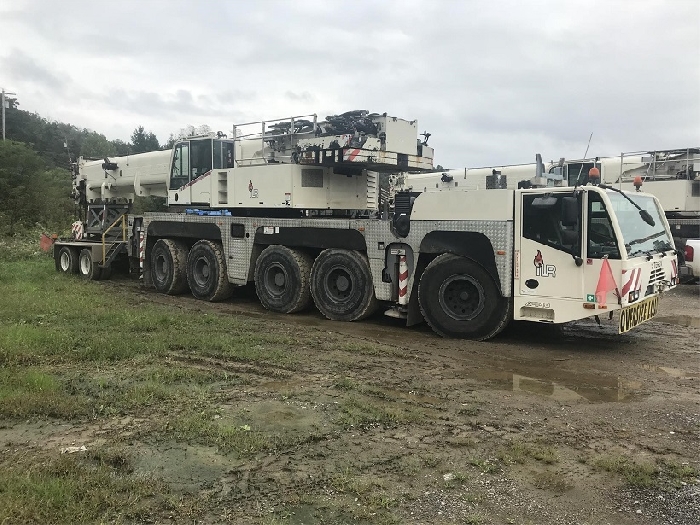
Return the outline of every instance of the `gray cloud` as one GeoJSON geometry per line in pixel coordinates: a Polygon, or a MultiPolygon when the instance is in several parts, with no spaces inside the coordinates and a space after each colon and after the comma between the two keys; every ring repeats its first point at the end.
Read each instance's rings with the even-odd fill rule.
{"type": "Polygon", "coordinates": [[[66,80],[48,67],[40,64],[38,60],[28,55],[16,48],[12,48],[7,56],[0,57],[1,71],[5,72],[11,77],[19,79],[24,83],[32,84],[40,88],[44,88],[59,93],[64,93],[68,84],[66,80]]]}
{"type": "Polygon", "coordinates": [[[214,129],[230,129],[231,123],[314,113],[323,116],[361,108],[418,120],[420,128],[430,131],[438,162],[455,167],[530,161],[538,151],[548,158],[581,156],[593,131],[592,154],[610,155],[624,151],[700,144],[700,4],[692,0],[639,0],[632,9],[626,0],[583,0],[564,2],[469,1],[359,0],[348,5],[321,0],[197,3],[181,0],[133,2],[70,0],[58,3],[35,0],[0,8],[0,30],[13,45],[0,51],[4,84],[12,86],[24,108],[46,113],[125,139],[139,122],[162,138],[188,124],[208,124],[214,129]]]}

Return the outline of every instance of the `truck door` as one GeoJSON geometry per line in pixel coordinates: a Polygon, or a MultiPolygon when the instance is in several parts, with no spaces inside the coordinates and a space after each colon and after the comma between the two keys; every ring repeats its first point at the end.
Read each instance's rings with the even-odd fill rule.
{"type": "Polygon", "coordinates": [[[581,299],[583,295],[582,236],[582,195],[574,196],[572,192],[560,193],[521,192],[519,200],[520,234],[516,240],[519,247],[516,263],[515,286],[521,295],[543,298],[562,298],[581,299]]]}
{"type": "Polygon", "coordinates": [[[186,204],[191,204],[190,181],[191,181],[190,172],[190,165],[189,142],[182,142],[175,145],[173,152],[173,159],[171,167],[169,190],[169,203],[186,204]]]}
{"type": "Polygon", "coordinates": [[[175,145],[173,153],[173,162],[171,168],[169,202],[183,205],[194,204],[209,204],[211,183],[208,178],[212,171],[212,139],[208,138],[181,142],[175,145]]]}

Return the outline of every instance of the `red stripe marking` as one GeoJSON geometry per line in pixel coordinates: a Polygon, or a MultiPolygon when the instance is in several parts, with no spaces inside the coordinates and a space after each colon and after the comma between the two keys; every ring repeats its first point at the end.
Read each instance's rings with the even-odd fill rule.
{"type": "Polygon", "coordinates": [[[346,159],[346,160],[351,161],[353,161],[357,155],[358,155],[361,150],[359,149],[354,149],[346,159]]]}
{"type": "Polygon", "coordinates": [[[637,268],[636,271],[637,271],[635,285],[634,284],[634,289],[635,291],[641,289],[641,268],[637,268]]]}
{"type": "MultiPolygon", "coordinates": [[[[621,293],[623,296],[627,294],[628,293],[630,289],[635,276],[634,270],[633,269],[629,279],[625,284],[622,289],[621,293]]],[[[628,270],[623,270],[623,276],[627,271],[628,270]]]]}

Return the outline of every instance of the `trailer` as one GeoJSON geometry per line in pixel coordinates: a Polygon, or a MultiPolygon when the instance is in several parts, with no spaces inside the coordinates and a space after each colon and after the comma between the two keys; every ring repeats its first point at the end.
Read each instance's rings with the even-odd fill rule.
{"type": "Polygon", "coordinates": [[[75,224],[76,238],[55,243],[56,269],[92,280],[106,277],[117,258],[125,258],[148,286],[168,295],[189,292],[199,300],[220,301],[231,297],[236,287],[252,283],[263,306],[273,312],[293,314],[314,305],[329,320],[360,321],[382,308],[387,315],[404,319],[409,326],[425,321],[441,336],[485,340],[497,335],[512,321],[560,323],[617,312],[620,334],[655,316],[660,294],[678,285],[678,266],[669,225],[656,197],[638,192],[630,193],[605,185],[512,189],[499,187],[447,193],[408,190],[396,192],[391,213],[381,213],[377,173],[432,170],[433,150],[418,135],[416,122],[360,111],[325,119],[295,117],[235,126],[231,139],[220,134],[183,140],[172,149],[165,186],[160,188],[146,173],[131,177],[125,159],[102,159],[96,179],[86,162],[75,171],[74,188],[90,213],[75,224]],[[123,180],[135,195],[143,189],[135,181],[151,180],[149,189],[168,196],[169,212],[129,214],[129,198],[109,196],[123,180]]]}

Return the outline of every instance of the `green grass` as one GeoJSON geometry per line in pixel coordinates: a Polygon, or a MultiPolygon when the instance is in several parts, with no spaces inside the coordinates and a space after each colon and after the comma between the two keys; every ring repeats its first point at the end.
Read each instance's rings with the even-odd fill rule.
{"type": "Polygon", "coordinates": [[[498,458],[505,463],[517,463],[521,464],[526,462],[528,457],[547,464],[553,464],[558,462],[558,456],[554,448],[546,444],[537,442],[535,443],[526,443],[519,440],[515,440],[500,450],[498,454],[498,458]]]}
{"type": "Polygon", "coordinates": [[[404,407],[376,402],[359,395],[350,395],[339,405],[339,413],[336,419],[336,423],[344,427],[367,427],[375,425],[381,425],[392,427],[402,424],[419,422],[424,416],[421,410],[410,407],[404,407]]]}
{"type": "Polygon", "coordinates": [[[638,462],[625,456],[619,455],[608,455],[596,459],[593,464],[597,468],[604,471],[620,475],[626,480],[627,484],[634,487],[643,488],[655,486],[658,482],[659,478],[659,470],[657,466],[647,462],[638,462]]]}
{"type": "Polygon", "coordinates": [[[0,470],[3,474],[0,478],[0,523],[74,523],[103,522],[118,523],[142,521],[156,513],[173,508],[173,504],[169,497],[167,486],[158,479],[134,475],[128,458],[124,455],[107,452],[103,455],[100,451],[87,455],[45,455],[40,459],[17,453],[4,455],[0,461],[0,470]]]}
{"type": "Polygon", "coordinates": [[[57,376],[32,368],[13,367],[0,369],[0,416],[4,418],[24,419],[30,416],[41,416],[68,419],[85,415],[88,413],[89,400],[81,395],[71,395],[57,376]]]}
{"type": "Polygon", "coordinates": [[[291,370],[297,366],[292,339],[284,334],[269,331],[258,320],[189,312],[140,299],[131,287],[109,286],[89,282],[56,273],[50,258],[37,257],[16,261],[3,261],[0,267],[0,380],[0,416],[19,419],[34,416],[68,418],[127,413],[144,407],[173,404],[177,401],[197,394],[197,389],[212,389],[219,383],[235,384],[237,376],[218,367],[216,363],[199,365],[189,360],[223,359],[229,362],[254,363],[256,367],[271,366],[291,370]]]}
{"type": "Polygon", "coordinates": [[[286,444],[281,437],[275,434],[262,432],[245,425],[236,425],[228,421],[216,418],[217,414],[209,409],[199,413],[192,412],[178,415],[165,423],[165,427],[161,429],[161,433],[169,435],[180,441],[217,447],[222,453],[235,453],[241,456],[249,456],[262,451],[271,450],[286,444]]]}
{"type": "Polygon", "coordinates": [[[162,356],[176,349],[185,354],[196,354],[201,357],[217,357],[242,361],[269,362],[294,368],[294,354],[288,350],[294,341],[283,334],[271,333],[257,321],[227,318],[215,315],[197,314],[146,301],[137,302],[133,291],[111,286],[107,291],[103,286],[58,274],[53,268],[50,259],[20,261],[0,264],[0,292],[3,298],[0,308],[0,365],[9,366],[21,364],[119,361],[145,355],[162,356]],[[205,331],[208,337],[200,336],[205,331]]]}
{"type": "Polygon", "coordinates": [[[700,478],[700,470],[688,464],[680,464],[675,461],[669,460],[661,461],[661,473],[665,478],[669,480],[671,484],[677,487],[684,483],[692,482],[695,478],[700,478]]]}

